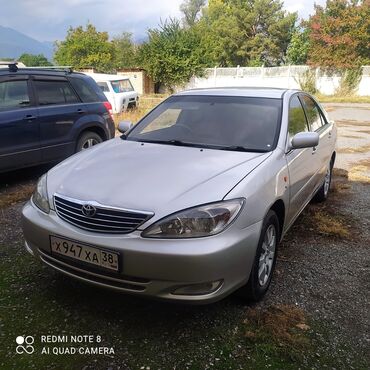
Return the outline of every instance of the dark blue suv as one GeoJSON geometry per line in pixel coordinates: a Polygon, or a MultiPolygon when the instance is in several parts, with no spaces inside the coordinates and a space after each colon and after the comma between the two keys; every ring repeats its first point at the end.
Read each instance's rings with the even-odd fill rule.
{"type": "Polygon", "coordinates": [[[111,107],[104,94],[92,78],[68,69],[26,68],[17,68],[16,64],[9,64],[8,68],[0,68],[0,172],[51,162],[57,162],[77,152],[114,137],[115,131],[111,107]]]}

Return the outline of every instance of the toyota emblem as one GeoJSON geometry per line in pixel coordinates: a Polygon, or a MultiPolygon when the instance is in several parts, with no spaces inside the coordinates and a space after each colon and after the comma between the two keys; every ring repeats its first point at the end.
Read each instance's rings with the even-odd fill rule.
{"type": "Polygon", "coordinates": [[[82,206],[82,212],[86,217],[90,217],[90,218],[95,216],[96,212],[96,208],[93,206],[89,204],[86,204],[82,206]]]}

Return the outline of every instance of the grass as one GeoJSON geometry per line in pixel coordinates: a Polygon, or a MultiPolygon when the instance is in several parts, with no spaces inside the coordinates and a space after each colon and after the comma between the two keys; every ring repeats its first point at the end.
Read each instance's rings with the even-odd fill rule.
{"type": "Polygon", "coordinates": [[[33,193],[35,189],[35,185],[33,184],[23,184],[18,187],[4,191],[0,193],[0,209],[5,208],[14,204],[30,199],[30,198],[33,193]]]}
{"type": "Polygon", "coordinates": [[[348,179],[348,171],[341,168],[334,168],[333,171],[333,177],[340,177],[346,179],[348,179]]]}
{"type": "Polygon", "coordinates": [[[337,201],[343,202],[342,198],[348,194],[352,188],[350,174],[348,171],[341,169],[334,168],[333,173],[333,180],[331,185],[332,201],[329,203],[311,203],[304,211],[300,217],[301,221],[297,223],[296,227],[301,230],[314,230],[325,237],[337,239],[347,239],[353,236],[350,230],[353,225],[351,225],[352,220],[339,213],[335,205],[337,201]]]}
{"type": "Polygon", "coordinates": [[[303,349],[308,346],[309,342],[305,332],[311,328],[307,323],[306,315],[303,310],[295,306],[289,305],[273,305],[266,308],[251,308],[247,310],[247,317],[244,322],[246,325],[245,337],[252,342],[256,343],[269,341],[273,340],[278,347],[294,351],[299,349],[303,349]]]}
{"type": "Polygon", "coordinates": [[[352,189],[352,187],[349,183],[343,182],[337,182],[333,184],[331,190],[334,193],[344,193],[348,192],[348,190],[352,189]]]}
{"type": "Polygon", "coordinates": [[[318,231],[323,235],[333,237],[340,238],[344,239],[350,237],[350,232],[343,218],[337,215],[331,214],[322,209],[318,209],[313,211],[312,217],[312,221],[315,225],[318,231]]]}
{"type": "Polygon", "coordinates": [[[364,96],[348,95],[342,96],[344,95],[327,95],[319,94],[319,93],[314,96],[322,103],[370,103],[370,96],[364,96]]]}
{"type": "Polygon", "coordinates": [[[370,170],[369,164],[361,164],[365,162],[360,162],[360,164],[352,167],[349,173],[349,180],[352,181],[356,181],[366,183],[370,183],[370,178],[369,174],[370,170]]]}
{"type": "Polygon", "coordinates": [[[158,95],[144,95],[140,97],[139,103],[137,107],[132,109],[127,110],[127,111],[117,115],[115,115],[115,121],[116,125],[123,120],[130,121],[135,124],[152,109],[163,101],[168,95],[156,94],[158,95]]]}
{"type": "Polygon", "coordinates": [[[364,145],[366,146],[350,147],[340,148],[336,151],[339,153],[347,154],[358,153],[366,153],[370,151],[370,145],[364,145]]]}

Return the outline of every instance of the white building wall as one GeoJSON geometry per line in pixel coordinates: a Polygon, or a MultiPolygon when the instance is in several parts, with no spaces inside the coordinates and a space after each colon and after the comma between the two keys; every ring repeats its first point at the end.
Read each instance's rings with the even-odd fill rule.
{"type": "MultiPolygon", "coordinates": [[[[219,87],[248,87],[278,87],[285,88],[300,89],[300,85],[299,81],[303,79],[303,75],[310,68],[307,66],[288,66],[284,67],[272,67],[268,68],[260,67],[213,68],[206,69],[204,78],[193,77],[186,87],[187,89],[196,88],[219,87]]],[[[327,75],[316,69],[316,87],[320,93],[327,95],[333,95],[340,85],[340,77],[335,75],[327,75]]],[[[363,96],[370,95],[370,67],[366,66],[363,69],[363,75],[358,88],[357,94],[363,96]]]]}
{"type": "Polygon", "coordinates": [[[118,75],[122,76],[129,77],[130,81],[132,84],[134,89],[138,94],[142,95],[143,93],[143,89],[144,83],[143,78],[144,80],[143,72],[141,71],[128,71],[122,72],[118,71],[117,74],[118,75]]]}

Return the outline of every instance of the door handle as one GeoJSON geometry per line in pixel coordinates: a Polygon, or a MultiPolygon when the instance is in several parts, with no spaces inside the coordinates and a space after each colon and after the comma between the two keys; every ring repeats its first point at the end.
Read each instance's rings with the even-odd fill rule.
{"type": "Polygon", "coordinates": [[[331,138],[332,134],[331,130],[328,134],[328,138],[331,138]]]}
{"type": "Polygon", "coordinates": [[[82,114],[85,113],[85,110],[81,109],[79,109],[77,110],[78,114],[82,114]]]}
{"type": "Polygon", "coordinates": [[[314,147],[312,149],[312,155],[316,154],[317,149],[318,148],[314,147]]]}
{"type": "Polygon", "coordinates": [[[37,116],[34,116],[30,114],[28,115],[26,115],[23,119],[27,121],[31,121],[37,118],[35,117],[37,116]]]}

